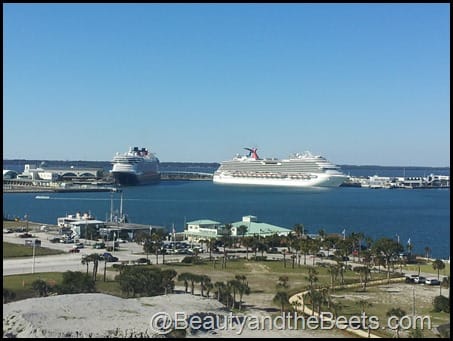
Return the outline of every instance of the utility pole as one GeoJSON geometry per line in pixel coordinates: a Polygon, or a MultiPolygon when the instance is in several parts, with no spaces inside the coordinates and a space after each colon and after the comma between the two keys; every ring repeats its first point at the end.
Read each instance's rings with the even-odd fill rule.
{"type": "Polygon", "coordinates": [[[34,274],[35,268],[35,253],[36,243],[36,239],[34,239],[33,242],[33,257],[32,270],[32,274],[34,274]]]}

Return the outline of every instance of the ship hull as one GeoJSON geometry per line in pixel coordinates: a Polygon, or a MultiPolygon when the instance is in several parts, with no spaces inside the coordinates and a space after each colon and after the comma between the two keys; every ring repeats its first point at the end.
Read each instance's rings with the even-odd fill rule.
{"type": "Polygon", "coordinates": [[[348,177],[341,175],[314,174],[304,179],[292,179],[289,177],[280,178],[280,179],[260,177],[242,177],[220,174],[215,174],[213,177],[213,182],[219,184],[249,185],[268,186],[295,187],[339,187],[348,177]]]}
{"type": "Polygon", "coordinates": [[[141,174],[139,175],[135,173],[129,172],[111,172],[116,184],[124,186],[132,186],[152,184],[158,183],[160,180],[160,173],[154,173],[156,172],[151,173],[141,174]]]}

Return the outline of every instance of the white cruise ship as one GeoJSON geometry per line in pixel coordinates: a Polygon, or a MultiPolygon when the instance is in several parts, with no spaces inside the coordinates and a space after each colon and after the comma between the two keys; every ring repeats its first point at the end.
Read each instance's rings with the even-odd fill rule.
{"type": "Polygon", "coordinates": [[[113,167],[110,172],[118,185],[138,185],[155,183],[160,180],[159,160],[154,154],[149,152],[146,148],[131,147],[127,153],[121,154],[117,152],[112,161],[113,167]]]}
{"type": "Polygon", "coordinates": [[[244,148],[250,152],[245,156],[238,155],[231,160],[221,162],[221,166],[215,172],[213,178],[213,183],[226,184],[251,185],[285,186],[290,187],[339,187],[348,177],[340,171],[339,167],[333,164],[321,156],[313,155],[309,152],[293,154],[287,159],[262,159],[258,156],[256,148],[244,148]]]}

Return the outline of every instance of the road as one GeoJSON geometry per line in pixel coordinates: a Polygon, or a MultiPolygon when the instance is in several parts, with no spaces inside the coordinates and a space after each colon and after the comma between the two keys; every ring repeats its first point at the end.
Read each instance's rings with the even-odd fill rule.
{"type": "MultiPolygon", "coordinates": [[[[33,236],[41,241],[41,246],[66,252],[60,255],[38,256],[34,257],[9,259],[3,260],[3,275],[22,274],[36,272],[86,271],[86,266],[81,263],[83,256],[94,253],[104,253],[105,249],[92,249],[93,241],[79,240],[86,245],[77,253],[69,253],[74,244],[52,243],[49,240],[59,235],[55,232],[32,231],[33,236]]],[[[121,243],[120,248],[111,252],[114,256],[118,257],[120,262],[129,262],[141,258],[146,257],[143,253],[143,247],[133,242],[128,243],[121,243]]],[[[3,241],[24,245],[25,240],[18,237],[19,233],[3,233],[3,241]]],[[[336,264],[336,261],[317,257],[308,254],[306,258],[307,265],[312,265],[314,260],[314,264],[319,262],[336,264]]],[[[229,257],[245,257],[245,249],[227,249],[229,257]]],[[[179,262],[187,255],[165,255],[165,263],[175,262],[179,262]]],[[[279,260],[283,259],[283,255],[279,253],[268,254],[264,252],[268,260],[279,260]]],[[[350,266],[362,266],[363,264],[357,263],[352,260],[347,262],[350,266]]],[[[211,257],[222,258],[223,254],[221,249],[221,253],[213,253],[211,257]]],[[[427,277],[438,277],[431,273],[420,273],[420,275],[427,277]]],[[[287,266],[291,266],[292,261],[290,256],[286,256],[287,266]]],[[[151,263],[155,263],[155,256],[150,254],[149,257],[151,263]]],[[[199,255],[204,258],[209,257],[209,253],[206,252],[199,255]]],[[[255,254],[249,251],[249,258],[255,254]]],[[[405,274],[417,274],[409,271],[405,274]]],[[[160,254],[159,262],[163,261],[160,254]]],[[[301,264],[303,264],[303,255],[301,258],[301,264]]],[[[444,276],[441,275],[441,281],[444,276]]],[[[260,251],[257,255],[261,255],[260,251]]]]}

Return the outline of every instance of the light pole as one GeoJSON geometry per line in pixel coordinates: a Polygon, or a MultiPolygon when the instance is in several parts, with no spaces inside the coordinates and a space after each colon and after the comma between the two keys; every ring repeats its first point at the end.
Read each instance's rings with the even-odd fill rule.
{"type": "Polygon", "coordinates": [[[35,268],[35,254],[36,240],[31,241],[33,242],[33,257],[32,270],[32,274],[34,274],[35,268]]]}
{"type": "Polygon", "coordinates": [[[28,214],[25,214],[24,217],[26,221],[26,232],[28,232],[28,226],[29,228],[28,221],[28,214]]]}

